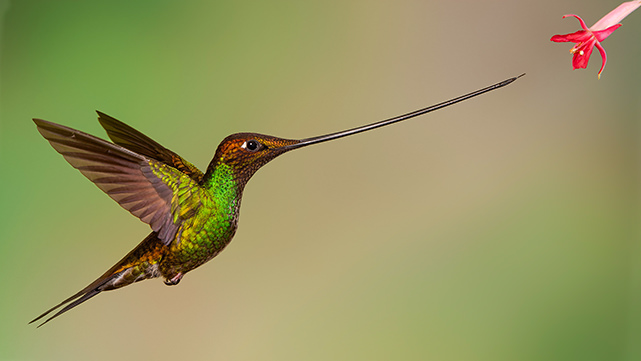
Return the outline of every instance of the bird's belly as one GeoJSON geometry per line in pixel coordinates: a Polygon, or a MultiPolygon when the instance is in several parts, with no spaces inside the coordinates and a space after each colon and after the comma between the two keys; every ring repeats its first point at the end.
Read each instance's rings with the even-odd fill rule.
{"type": "Polygon", "coordinates": [[[170,250],[163,258],[160,269],[163,276],[169,279],[175,276],[179,273],[184,274],[203,264],[211,259],[221,252],[227,244],[229,244],[236,230],[236,226],[235,222],[213,219],[210,218],[200,222],[195,221],[191,222],[185,222],[178,231],[176,240],[170,246],[170,250]]]}

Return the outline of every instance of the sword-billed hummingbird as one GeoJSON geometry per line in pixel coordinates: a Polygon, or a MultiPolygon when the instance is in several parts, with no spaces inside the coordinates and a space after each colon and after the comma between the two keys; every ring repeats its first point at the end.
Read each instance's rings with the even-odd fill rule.
{"type": "Polygon", "coordinates": [[[516,80],[518,76],[456,98],[406,114],[348,130],[299,140],[294,140],[253,133],[236,133],[225,138],[219,145],[205,173],[184,159],[133,128],[105,114],[98,112],[100,123],[113,143],[65,126],[39,119],[33,119],[39,131],[68,162],[124,208],[152,227],[152,232],[126,256],[89,285],[30,322],[36,322],[56,309],[65,306],[38,327],[104,291],[115,289],[146,279],[163,277],[167,285],[177,285],[185,274],[215,257],[231,240],[236,232],[242,195],[245,185],[256,171],[271,160],[288,151],[389,125],[439,109],[505,86],[516,80]]]}

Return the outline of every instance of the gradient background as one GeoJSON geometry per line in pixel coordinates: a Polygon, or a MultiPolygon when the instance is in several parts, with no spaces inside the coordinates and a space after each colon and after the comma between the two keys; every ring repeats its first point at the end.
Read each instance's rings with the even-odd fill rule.
{"type": "Polygon", "coordinates": [[[550,43],[549,36],[577,31],[578,21],[560,16],[577,12],[591,25],[620,1],[271,1],[267,2],[111,1],[1,1],[0,216],[0,360],[178,360],[641,360],[641,247],[639,242],[641,83],[641,10],[633,13],[605,44],[610,59],[601,80],[596,80],[601,58],[595,53],[587,70],[571,71],[570,44],[550,43]],[[336,131],[412,111],[525,72],[527,76],[506,88],[402,124],[285,155],[262,169],[247,186],[238,233],[226,251],[170,289],[157,280],[103,294],[37,331],[28,321],[89,283],[136,245],[150,231],[70,167],[37,132],[30,118],[44,118],[104,137],[94,109],[121,119],[205,169],[219,141],[230,133],[248,130],[295,139],[336,131]]]}

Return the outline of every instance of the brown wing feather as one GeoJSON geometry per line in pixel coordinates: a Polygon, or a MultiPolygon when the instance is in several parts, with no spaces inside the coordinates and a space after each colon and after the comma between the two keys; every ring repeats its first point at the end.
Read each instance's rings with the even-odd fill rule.
{"type": "Polygon", "coordinates": [[[98,119],[112,141],[117,144],[134,152],[159,161],[171,166],[186,174],[195,181],[200,183],[203,177],[203,173],[195,166],[181,157],[177,154],[161,145],[147,136],[126,124],[112,117],[101,112],[97,111],[99,117],[98,119]]]}
{"type": "Polygon", "coordinates": [[[181,221],[174,222],[171,212],[171,205],[173,194],[172,189],[153,173],[152,167],[156,161],[147,158],[130,150],[77,130],[41,119],[34,119],[39,131],[50,143],[68,162],[124,208],[143,221],[151,226],[163,243],[167,245],[172,242],[180,225],[181,221]]]}

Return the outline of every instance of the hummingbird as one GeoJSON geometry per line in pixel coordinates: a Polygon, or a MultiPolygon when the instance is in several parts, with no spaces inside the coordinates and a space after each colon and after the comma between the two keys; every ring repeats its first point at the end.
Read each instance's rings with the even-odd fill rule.
{"type": "Polygon", "coordinates": [[[215,257],[230,243],[237,229],[241,201],[245,185],[256,171],[281,154],[308,146],[371,130],[422,115],[511,84],[522,74],[465,95],[402,115],[343,131],[298,140],[253,133],[238,133],[227,136],[218,146],[214,156],[204,173],[191,163],[140,132],[120,121],[98,111],[98,120],[112,142],[107,141],[75,129],[41,119],[33,119],[41,135],[75,168],[122,207],[151,227],[151,233],[123,258],[94,281],[78,292],[45,312],[29,323],[39,321],[56,310],[54,314],[41,323],[39,327],[104,291],[117,289],[143,280],[162,277],[166,285],[177,285],[186,274],[215,257]]]}

